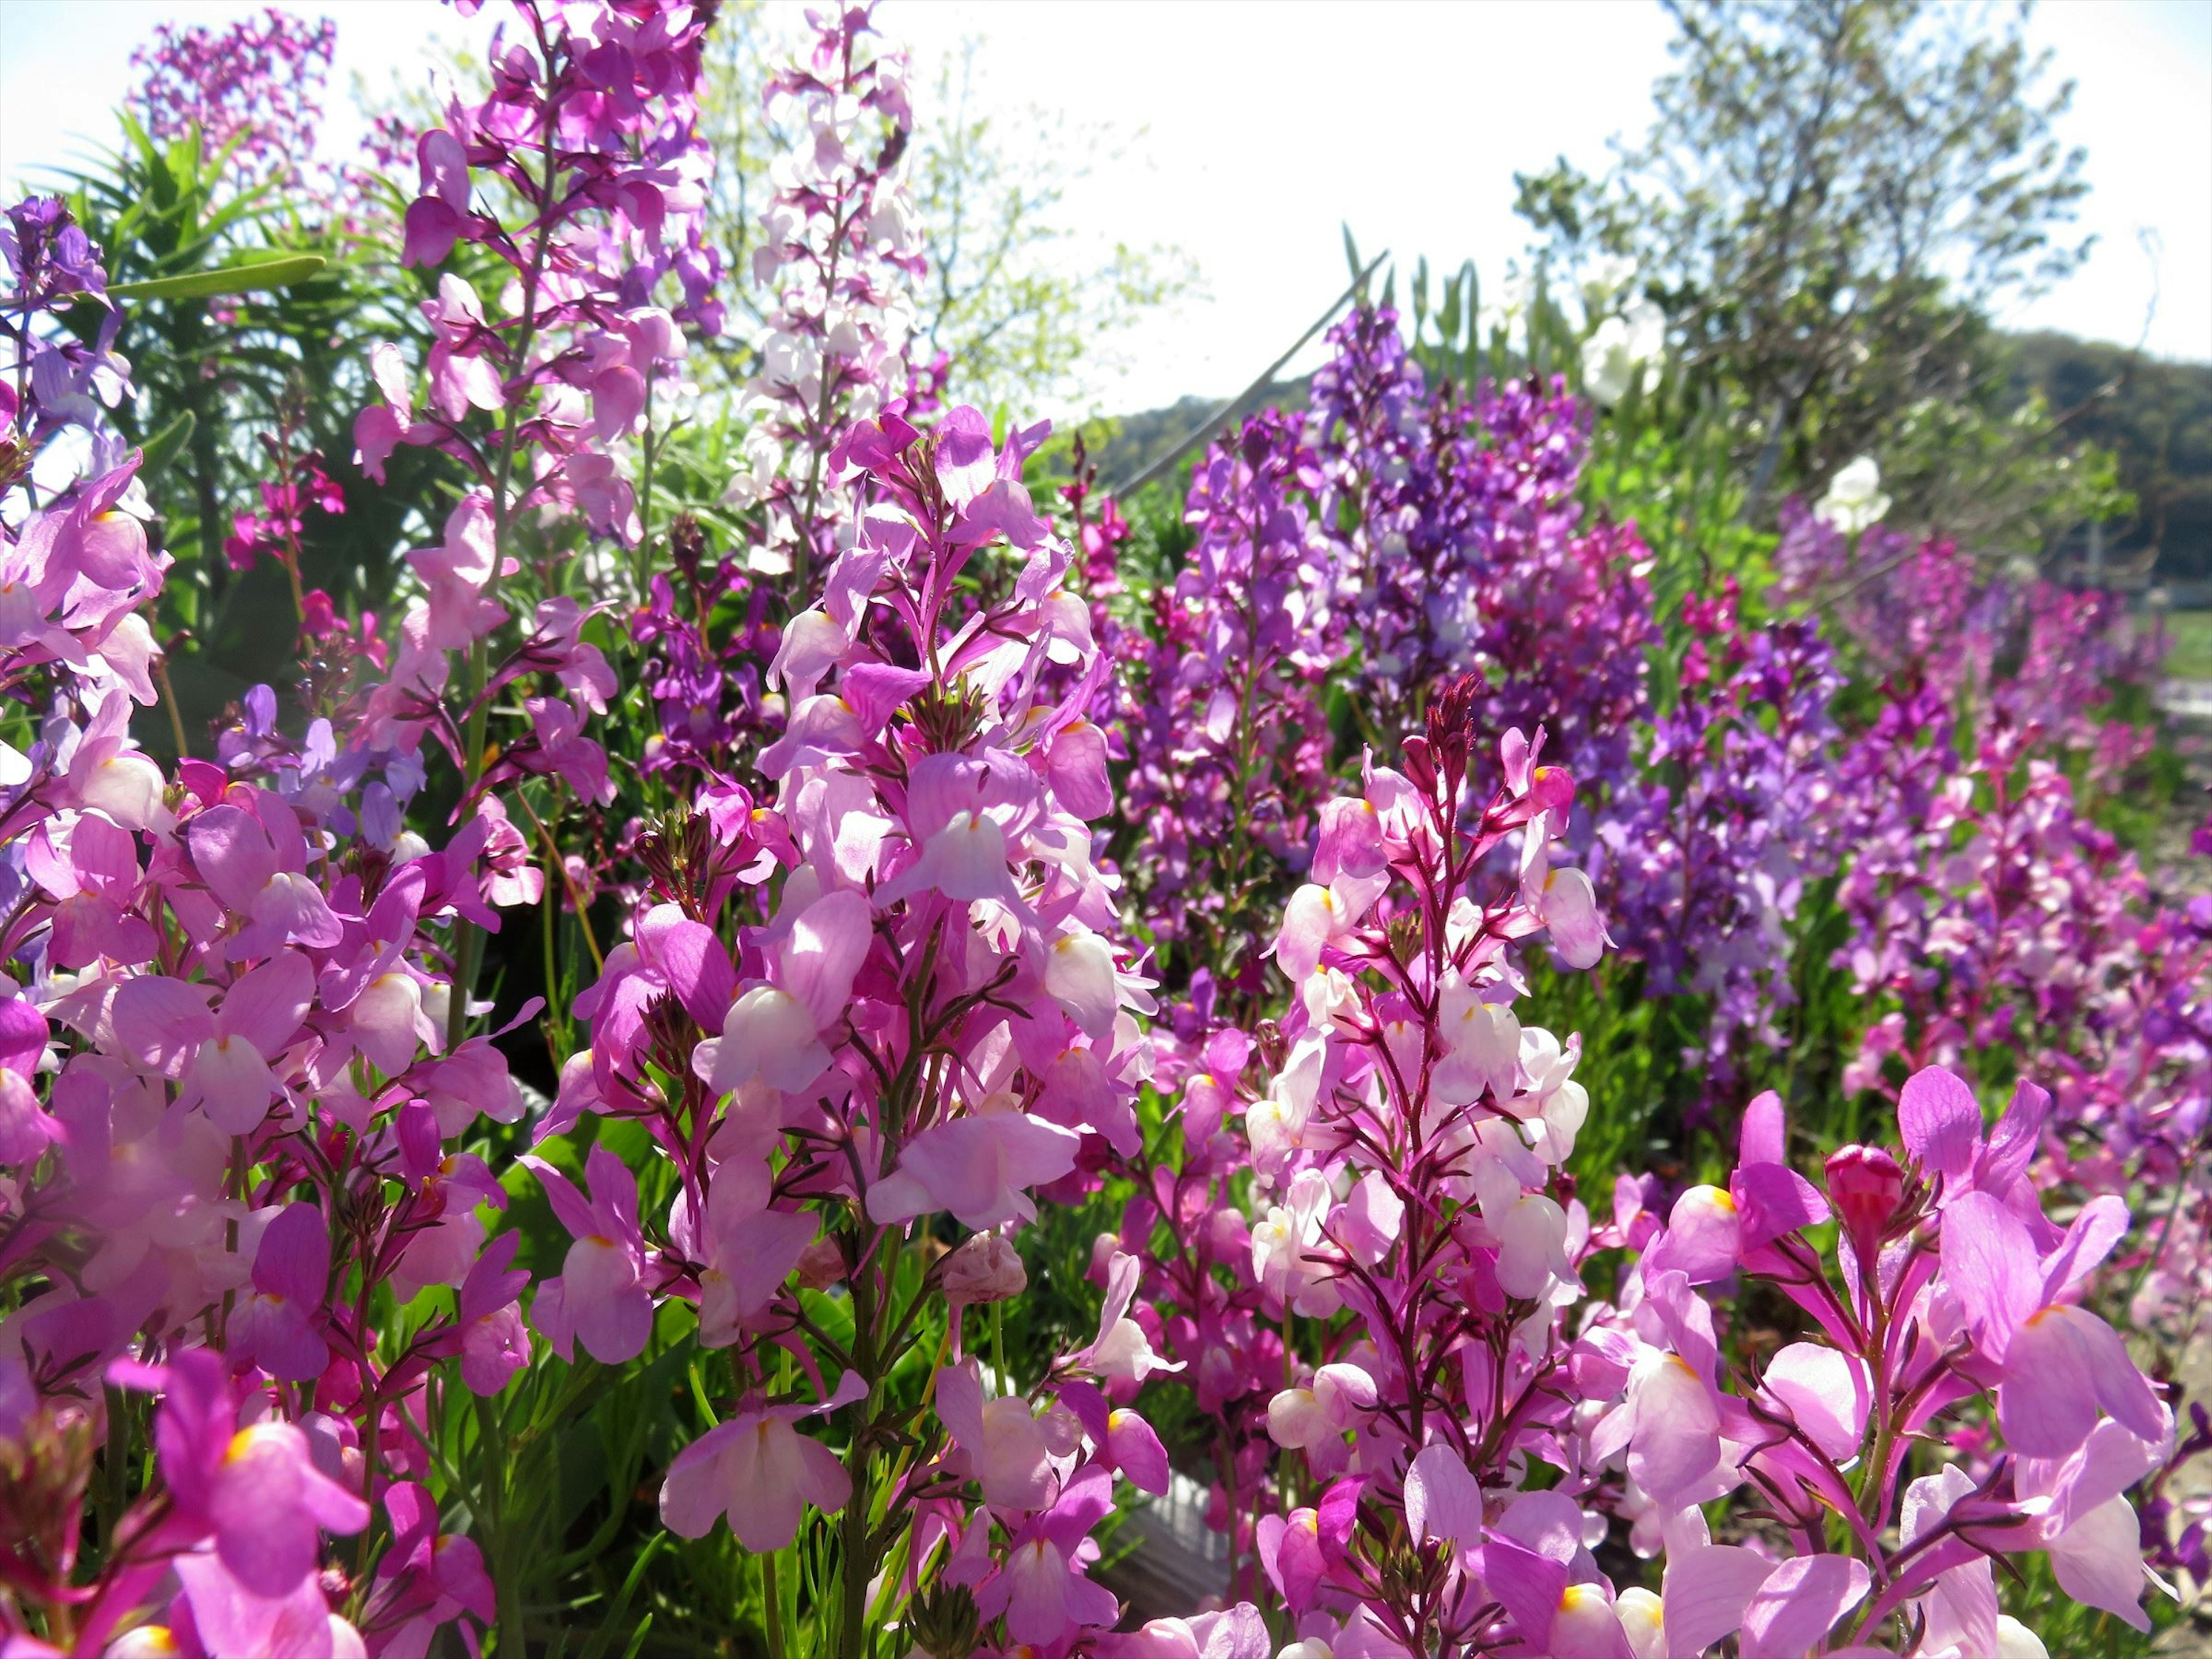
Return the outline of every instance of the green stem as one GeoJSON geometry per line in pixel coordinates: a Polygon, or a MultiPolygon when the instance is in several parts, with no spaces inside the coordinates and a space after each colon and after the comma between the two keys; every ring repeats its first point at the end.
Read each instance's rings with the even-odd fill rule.
{"type": "MultiPolygon", "coordinates": [[[[558,170],[556,113],[550,106],[539,138],[545,167],[540,187],[538,231],[524,276],[520,320],[512,361],[518,387],[501,413],[500,452],[493,497],[495,558],[484,590],[486,599],[495,598],[510,544],[514,504],[511,499],[516,452],[515,436],[527,391],[530,357],[538,328],[537,303],[549,248],[558,170]]],[[[479,638],[470,652],[468,692],[471,708],[464,750],[466,793],[482,776],[487,763],[486,744],[489,706],[484,693],[489,673],[489,641],[479,638]]],[[[447,1018],[447,1048],[457,1047],[464,1036],[483,950],[483,930],[471,921],[456,922],[455,976],[447,1018]]],[[[550,67],[554,57],[541,27],[539,45],[543,59],[550,67]]]]}
{"type": "Polygon", "coordinates": [[[873,1569],[869,1534],[874,1499],[872,1435],[880,1397],[875,1324],[879,1312],[876,1281],[887,1252],[880,1248],[872,1251],[864,1269],[853,1277],[852,1295],[854,1327],[852,1350],[855,1366],[868,1386],[846,1461],[852,1489],[839,1522],[842,1547],[842,1616],[838,1635],[838,1659],[866,1659],[872,1645],[866,1632],[867,1595],[873,1569]]]}
{"type": "Polygon", "coordinates": [[[765,1611],[766,1640],[769,1659],[785,1659],[786,1649],[782,1623],[778,1563],[781,1552],[772,1552],[760,1557],[765,1611]]]}

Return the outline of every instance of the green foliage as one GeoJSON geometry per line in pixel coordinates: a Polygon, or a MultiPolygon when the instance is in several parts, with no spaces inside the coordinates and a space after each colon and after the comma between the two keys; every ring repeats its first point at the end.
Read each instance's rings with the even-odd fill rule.
{"type": "MultiPolygon", "coordinates": [[[[259,506],[255,484],[272,473],[269,442],[321,453],[348,497],[343,516],[313,514],[302,550],[302,580],[339,597],[343,609],[383,609],[398,574],[395,551],[426,503],[434,502],[441,459],[428,451],[395,455],[388,487],[372,486],[349,466],[353,415],[372,397],[364,363],[369,343],[413,334],[415,282],[371,259],[358,227],[314,216],[319,204],[281,182],[238,187],[228,150],[206,151],[196,131],[161,144],[126,112],[122,145],[75,179],[72,209],[103,254],[112,294],[129,300],[118,348],[131,362],[139,398],[116,412],[125,436],[146,447],[145,483],[165,514],[161,543],[175,556],[155,628],[167,642],[179,726],[191,742],[251,684],[270,678],[270,641],[291,637],[297,621],[286,574],[266,561],[252,572],[234,572],[223,550],[237,513],[259,506]]],[[[71,325],[89,339],[107,314],[88,302],[71,313],[71,325]]],[[[143,734],[157,752],[170,746],[170,732],[143,734]]]]}
{"type": "MultiPolygon", "coordinates": [[[[2048,59],[2027,51],[2023,9],[1999,25],[1985,9],[1933,7],[1917,0],[1671,0],[1676,65],[1654,88],[1658,116],[1649,137],[1600,182],[1561,162],[1547,174],[1520,178],[1519,210],[1547,240],[1553,269],[1583,270],[1603,253],[1632,259],[1639,289],[1665,305],[1691,368],[1742,399],[1735,453],[1750,471],[1753,509],[1772,490],[1814,487],[1857,454],[1884,459],[1900,416],[1934,400],[2005,419],[1988,314],[2001,296],[2036,291],[2077,267],[2088,247],[2065,234],[2081,195],[2082,153],[2059,146],[2052,125],[2069,106],[2071,82],[2047,88],[2048,59]]],[[[1899,495],[1905,517],[1938,522],[1956,494],[1899,495]]]]}
{"type": "Polygon", "coordinates": [[[2089,576],[2149,574],[2155,577],[2203,581],[2212,578],[2212,365],[2160,361],[2137,350],[2047,333],[2014,337],[2008,354],[2013,396],[2040,392],[2057,425],[2076,440],[2112,452],[2120,487],[2133,499],[2133,509],[2091,542],[2086,534],[2075,535],[2066,550],[2089,576]]]}

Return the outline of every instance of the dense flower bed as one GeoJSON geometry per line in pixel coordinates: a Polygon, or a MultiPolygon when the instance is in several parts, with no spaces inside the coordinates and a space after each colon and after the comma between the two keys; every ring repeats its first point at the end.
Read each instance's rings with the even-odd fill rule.
{"type": "MultiPolygon", "coordinates": [[[[423,325],[374,348],[350,467],[267,434],[271,470],[228,556],[288,573],[301,664],[165,765],[144,748],[167,702],[163,505],[111,414],[132,392],[99,250],[56,198],[8,213],[0,691],[0,1652],[340,1656],[541,1645],[512,1469],[552,1424],[623,1441],[626,1378],[653,1423],[600,1522],[554,1543],[583,1567],[621,1549],[621,1603],[574,1625],[645,1640],[629,1601],[659,1549],[729,1548],[744,1588],[690,1616],[771,1651],[1312,1659],[1501,1653],[1581,1659],[2042,1654],[2031,1583],[2140,1630],[2166,1574],[2206,1577],[2202,1521],[2163,1494],[2211,1433],[2163,1364],[2205,1288],[2212,900],[2168,901],[2095,813],[2154,741],[2113,699],[2148,663],[2102,600],[1991,577],[1956,546],[1893,537],[1863,480],[1785,516],[1769,586],[1716,580],[1662,605],[1637,525],[1588,505],[1593,409],[1558,380],[1432,383],[1385,306],[1342,321],[1308,408],[1249,418],[1197,461],[1165,573],[1139,574],[1130,525],[1082,470],[1042,508],[1049,433],[942,404],[915,348],[904,64],[852,10],[769,91],[802,127],[746,274],[707,246],[696,94],[710,10],[653,0],[518,1],[477,86],[414,140],[420,190],[384,226],[423,325]],[[413,449],[440,457],[393,618],[302,582],[300,538],[413,449]],[[1184,1480],[1227,1546],[1217,1600],[1139,1623],[1107,1585],[1121,1518],[1184,1480]],[[738,279],[769,290],[749,378],[712,396],[693,377],[738,279]]],[[[217,138],[307,120],[297,69],[329,52],[276,19],[166,42],[157,71],[217,138]]],[[[1607,403],[1649,355],[1613,318],[1590,341],[1607,403]]]]}

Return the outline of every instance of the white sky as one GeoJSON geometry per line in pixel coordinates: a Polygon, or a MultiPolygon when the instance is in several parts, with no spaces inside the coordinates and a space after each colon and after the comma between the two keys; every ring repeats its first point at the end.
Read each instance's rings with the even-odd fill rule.
{"type": "MultiPolygon", "coordinates": [[[[1081,402],[1127,410],[1234,390],[1267,365],[1346,284],[1340,224],[1348,221],[1364,252],[1389,248],[1408,273],[1417,253],[1443,272],[1471,255],[1488,276],[1524,245],[1511,205],[1513,173],[1539,171],[1558,155],[1601,170],[1613,134],[1639,135],[1650,120],[1649,83],[1666,64],[1667,21],[1650,0],[1484,0],[1484,3],[1130,3],[884,0],[879,24],[915,49],[918,94],[965,35],[981,35],[980,108],[1016,134],[1058,121],[1074,132],[1109,125],[1124,141],[1070,192],[1069,210],[1096,241],[1177,244],[1196,264],[1205,295],[1152,318],[1120,345],[1127,369],[1096,377],[1081,402]]],[[[2062,136],[2089,149],[2083,227],[2100,240],[2085,270],[2008,321],[2133,344],[2157,294],[2147,343],[2161,355],[2212,362],[2212,0],[2046,0],[2032,29],[2080,88],[2062,136]]],[[[162,19],[220,21],[256,8],[236,0],[0,0],[0,181],[20,186],[112,136],[112,108],[130,85],[129,52],[162,19]]],[[[426,76],[436,42],[483,34],[497,6],[471,24],[427,0],[283,0],[289,9],[332,15],[340,25],[336,85],[426,76]]],[[[330,138],[349,142],[355,125],[336,108],[330,138]]]]}

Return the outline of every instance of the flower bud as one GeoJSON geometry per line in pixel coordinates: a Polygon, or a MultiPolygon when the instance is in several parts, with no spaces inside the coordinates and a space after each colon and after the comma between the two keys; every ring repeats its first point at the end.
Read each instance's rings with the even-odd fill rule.
{"type": "Polygon", "coordinates": [[[978,1632],[978,1615],[971,1593],[964,1587],[938,1584],[921,1591],[910,1605],[908,1628],[916,1647],[933,1659],[963,1659],[975,1650],[978,1632]]]}
{"type": "Polygon", "coordinates": [[[1018,1252],[1008,1239],[996,1233],[979,1233],[969,1238],[944,1260],[939,1278],[948,1301],[957,1307],[997,1303],[1019,1294],[1027,1287],[1026,1271],[1018,1252]]]}
{"type": "Polygon", "coordinates": [[[801,1253],[796,1273],[797,1281],[803,1289],[823,1291],[844,1279],[846,1268],[842,1253],[835,1240],[824,1237],[810,1245],[801,1253]]]}
{"type": "Polygon", "coordinates": [[[1870,1271],[1877,1260],[1883,1236],[1904,1197],[1904,1171],[1890,1154],[1877,1147],[1850,1144],[1839,1149],[1826,1160],[1826,1173],[1830,1201],[1863,1270],[1870,1271]]]}

